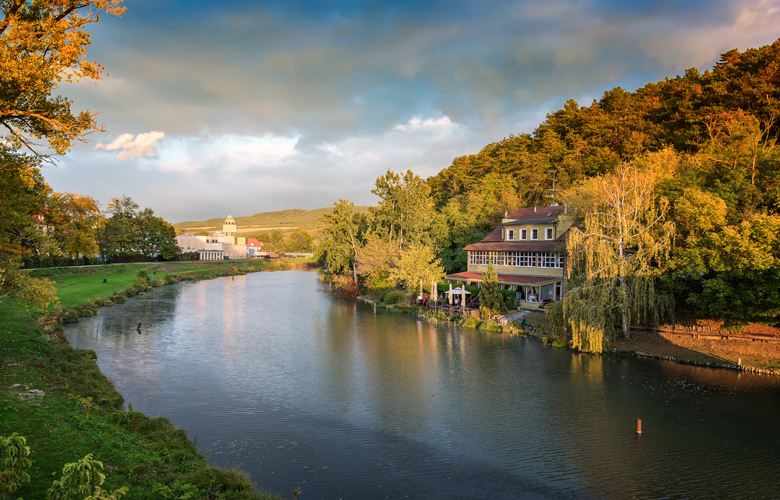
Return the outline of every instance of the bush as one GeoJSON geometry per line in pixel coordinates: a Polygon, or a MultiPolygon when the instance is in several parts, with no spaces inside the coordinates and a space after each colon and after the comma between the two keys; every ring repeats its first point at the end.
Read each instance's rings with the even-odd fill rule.
{"type": "Polygon", "coordinates": [[[30,449],[26,444],[26,439],[15,432],[8,437],[4,437],[0,436],[0,479],[0,496],[7,498],[24,482],[30,482],[30,477],[26,470],[33,464],[31,460],[27,458],[30,454],[30,449]]]}
{"type": "Polygon", "coordinates": [[[78,316],[75,312],[71,311],[67,311],[62,318],[62,323],[69,324],[78,323],[79,321],[78,316]]]}
{"type": "Polygon", "coordinates": [[[404,300],[404,292],[397,290],[392,290],[383,294],[382,302],[388,305],[396,304],[404,300]]]}
{"type": "Polygon", "coordinates": [[[148,274],[146,271],[147,270],[140,270],[137,274],[138,277],[148,282],[149,279],[148,274]]]}
{"type": "Polygon", "coordinates": [[[123,304],[127,302],[127,298],[126,294],[117,294],[112,297],[114,301],[115,304],[123,304]]]}
{"type": "Polygon", "coordinates": [[[511,290],[500,290],[504,300],[504,304],[507,310],[516,310],[517,306],[515,296],[516,298],[516,292],[511,290]]]}
{"type": "Polygon", "coordinates": [[[159,287],[163,286],[167,283],[165,279],[160,278],[153,280],[152,285],[154,287],[159,287]]]}

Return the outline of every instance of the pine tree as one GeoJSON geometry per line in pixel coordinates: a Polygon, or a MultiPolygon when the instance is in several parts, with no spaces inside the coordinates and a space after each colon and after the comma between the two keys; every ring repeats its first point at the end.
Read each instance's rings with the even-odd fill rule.
{"type": "Polygon", "coordinates": [[[495,314],[500,313],[503,306],[503,297],[500,292],[497,274],[492,264],[490,262],[487,269],[483,274],[482,287],[479,292],[480,306],[480,313],[482,318],[486,320],[495,314]]]}

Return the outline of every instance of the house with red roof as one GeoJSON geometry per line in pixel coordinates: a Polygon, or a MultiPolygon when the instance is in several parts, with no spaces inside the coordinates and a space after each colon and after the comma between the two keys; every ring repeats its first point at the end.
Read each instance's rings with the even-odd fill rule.
{"type": "Polygon", "coordinates": [[[468,245],[464,249],[468,254],[468,271],[447,275],[446,280],[469,284],[481,284],[483,274],[491,262],[496,272],[501,289],[515,290],[518,306],[528,308],[539,308],[544,304],[559,300],[565,292],[566,277],[565,272],[565,237],[575,218],[569,214],[566,206],[553,205],[544,207],[519,208],[506,215],[501,224],[480,242],[468,245]]]}

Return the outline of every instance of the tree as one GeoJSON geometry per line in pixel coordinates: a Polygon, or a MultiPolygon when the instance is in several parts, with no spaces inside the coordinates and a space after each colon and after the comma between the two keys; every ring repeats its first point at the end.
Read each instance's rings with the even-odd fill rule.
{"type": "Polygon", "coordinates": [[[74,114],[71,110],[71,100],[52,94],[62,83],[78,81],[82,79],[100,80],[103,67],[97,63],[86,61],[86,50],[91,38],[85,27],[100,21],[102,12],[120,16],[124,11],[120,0],[53,0],[43,1],[21,0],[0,0],[3,16],[0,22],[0,124],[9,132],[3,139],[15,149],[24,147],[38,154],[40,146],[51,148],[57,154],[64,154],[75,140],[82,140],[91,133],[103,129],[95,123],[95,113],[84,111],[74,114]],[[41,140],[45,141],[44,146],[35,142],[41,140]]]}
{"type": "Polygon", "coordinates": [[[664,313],[671,310],[671,303],[655,290],[655,280],[659,272],[659,264],[668,257],[674,233],[674,224],[665,221],[668,204],[664,198],[657,201],[654,194],[654,181],[652,174],[623,163],[615,173],[594,179],[584,187],[594,195],[582,229],[572,228],[567,238],[569,289],[560,306],[551,310],[552,319],[558,330],[565,328],[571,332],[574,348],[597,352],[602,351],[604,338],[610,338],[616,331],[615,325],[619,324],[624,337],[629,338],[629,328],[641,317],[650,316],[655,321],[664,313]]]}
{"type": "Polygon", "coordinates": [[[424,245],[420,243],[413,243],[408,246],[408,248],[401,250],[400,255],[395,268],[390,271],[389,282],[399,285],[403,285],[408,293],[413,293],[418,288],[421,279],[425,290],[432,292],[431,287],[431,283],[440,281],[444,275],[444,270],[439,260],[434,253],[432,247],[424,245]]]}
{"type": "Polygon", "coordinates": [[[486,270],[483,274],[482,286],[479,291],[480,309],[481,317],[486,320],[495,314],[500,313],[504,305],[503,296],[500,291],[497,274],[491,262],[486,270]]]}
{"type": "Polygon", "coordinates": [[[423,242],[428,239],[427,231],[430,225],[434,214],[430,188],[424,180],[409,170],[402,176],[389,170],[386,174],[377,178],[372,194],[379,196],[380,200],[377,207],[372,209],[375,224],[389,231],[394,237],[401,248],[410,243],[423,242]]]}
{"type": "Polygon", "coordinates": [[[318,259],[324,259],[331,273],[336,274],[351,268],[353,279],[353,283],[357,284],[356,258],[358,249],[361,244],[361,237],[365,229],[361,227],[361,222],[365,222],[363,218],[354,212],[354,203],[341,199],[334,204],[334,208],[332,212],[323,216],[321,220],[327,224],[322,231],[322,239],[316,253],[318,259]]]}
{"type": "Polygon", "coordinates": [[[177,243],[175,228],[161,217],[155,215],[151,208],[147,208],[139,212],[135,220],[136,229],[135,234],[137,239],[136,244],[137,251],[149,258],[159,258],[165,260],[171,260],[177,257],[180,253],[180,248],[177,243]]]}
{"type": "Polygon", "coordinates": [[[135,260],[139,256],[169,260],[177,257],[180,252],[176,239],[176,232],[174,227],[162,218],[155,215],[151,208],[139,209],[139,205],[129,197],[124,195],[120,198],[112,198],[107,210],[113,215],[105,223],[100,231],[99,243],[102,255],[106,258],[135,260]]]}
{"type": "Polygon", "coordinates": [[[62,193],[56,192],[51,195],[45,214],[45,224],[52,229],[50,235],[56,242],[61,254],[71,258],[81,255],[88,256],[94,256],[98,249],[95,239],[97,227],[104,222],[104,216],[97,203],[93,198],[73,193],[62,193]]]}
{"type": "Polygon", "coordinates": [[[306,230],[299,229],[294,231],[288,235],[285,243],[288,251],[295,252],[310,252],[312,248],[314,240],[313,236],[306,230]]]}
{"type": "Polygon", "coordinates": [[[389,234],[373,231],[366,236],[364,244],[358,249],[356,259],[356,270],[358,274],[366,279],[368,287],[372,292],[387,286],[391,272],[395,268],[399,255],[398,243],[392,239],[389,234]]]}

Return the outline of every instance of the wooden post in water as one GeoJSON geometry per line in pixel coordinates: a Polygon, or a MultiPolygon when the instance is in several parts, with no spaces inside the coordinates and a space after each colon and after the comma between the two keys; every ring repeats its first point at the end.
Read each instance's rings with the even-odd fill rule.
{"type": "Polygon", "coordinates": [[[636,434],[641,435],[642,433],[642,423],[641,419],[636,419],[636,434]]]}
{"type": "Polygon", "coordinates": [[[373,305],[373,311],[375,315],[376,313],[376,302],[374,302],[373,305]]]}

